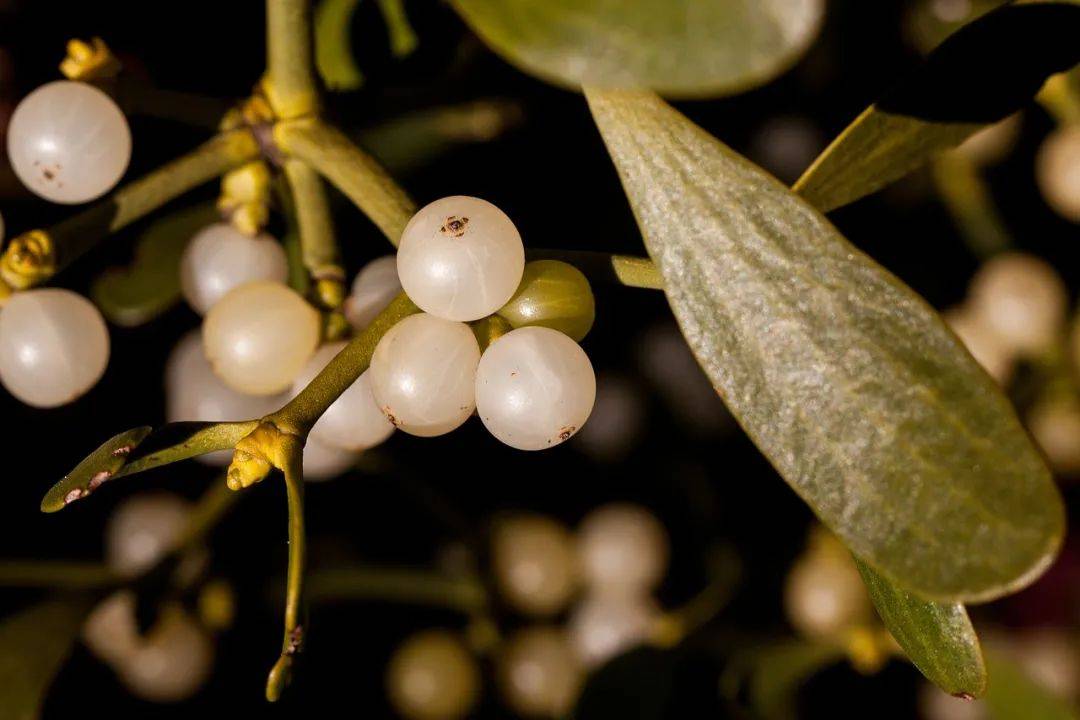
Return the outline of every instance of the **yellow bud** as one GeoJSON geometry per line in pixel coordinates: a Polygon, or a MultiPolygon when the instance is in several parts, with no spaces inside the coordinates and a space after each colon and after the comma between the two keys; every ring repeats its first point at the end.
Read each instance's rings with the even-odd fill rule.
{"type": "Polygon", "coordinates": [[[864,675],[870,675],[880,671],[889,658],[890,651],[888,647],[881,642],[881,636],[872,629],[865,626],[858,626],[849,630],[845,642],[845,646],[849,661],[855,670],[864,675]]]}
{"type": "Polygon", "coordinates": [[[121,69],[121,65],[101,38],[95,37],[88,43],[78,39],[71,39],[67,45],[67,55],[60,64],[60,70],[64,76],[71,80],[78,80],[83,81],[108,78],[114,77],[121,69]]]}
{"type": "Polygon", "coordinates": [[[257,202],[248,202],[237,205],[230,214],[230,222],[232,226],[245,235],[254,237],[258,235],[269,219],[269,208],[265,203],[257,202]]]}
{"type": "Polygon", "coordinates": [[[33,230],[14,237],[0,258],[0,278],[13,289],[24,289],[37,284],[51,277],[56,272],[54,244],[47,231],[33,230]]]}
{"type": "Polygon", "coordinates": [[[264,202],[268,200],[271,188],[271,174],[269,168],[265,162],[259,160],[248,163],[228,172],[223,176],[221,184],[222,196],[234,199],[236,203],[257,201],[264,202]]]}
{"type": "Polygon", "coordinates": [[[203,624],[212,630],[223,630],[231,626],[235,615],[235,595],[229,583],[223,580],[214,580],[204,586],[198,597],[198,613],[203,624]]]}
{"type": "MultiPolygon", "coordinates": [[[[316,298],[320,305],[328,309],[335,310],[339,308],[343,305],[345,297],[345,289],[343,280],[339,277],[319,277],[316,282],[315,287],[315,292],[316,298]]],[[[315,273],[317,277],[323,273],[320,270],[315,273]]]]}
{"type": "Polygon", "coordinates": [[[237,443],[233,458],[227,473],[227,484],[230,489],[237,490],[248,487],[264,479],[274,467],[283,471],[289,461],[290,456],[301,453],[302,446],[300,437],[283,432],[271,423],[263,422],[237,443]]]}

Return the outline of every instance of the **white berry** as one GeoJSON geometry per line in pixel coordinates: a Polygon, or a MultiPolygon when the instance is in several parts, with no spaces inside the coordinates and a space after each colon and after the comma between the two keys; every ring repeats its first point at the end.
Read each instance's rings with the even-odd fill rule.
{"type": "Polygon", "coordinates": [[[26,404],[44,408],[55,407],[74,401],[96,384],[106,370],[110,349],[109,335],[105,322],[97,308],[82,296],[68,290],[49,288],[19,292],[10,297],[0,312],[0,381],[11,394],[26,404]]]}
{"type": "Polygon", "coordinates": [[[214,647],[204,628],[177,603],[164,608],[157,623],[152,627],[133,654],[119,665],[119,677],[134,695],[155,702],[176,702],[194,695],[209,677],[213,666],[214,647]]]}
{"type": "Polygon", "coordinates": [[[570,640],[579,659],[589,668],[594,668],[648,640],[660,615],[660,611],[655,602],[647,595],[600,592],[592,592],[576,607],[570,618],[568,626],[570,640]]]}
{"type": "Polygon", "coordinates": [[[372,260],[363,267],[354,279],[349,297],[345,299],[344,310],[346,317],[353,328],[358,331],[362,330],[400,293],[402,288],[398,276],[396,256],[389,255],[372,260]]]}
{"type": "Polygon", "coordinates": [[[108,566],[125,577],[137,575],[149,569],[175,547],[187,526],[190,510],[189,503],[182,498],[163,492],[156,492],[134,496],[126,500],[111,515],[105,533],[105,553],[108,566]]]}
{"type": "Polygon", "coordinates": [[[626,503],[612,503],[596,509],[582,520],[578,533],[579,560],[585,581],[595,588],[633,592],[644,592],[654,589],[665,576],[668,560],[668,538],[663,526],[650,512],[639,506],[626,503]]]}
{"type": "Polygon", "coordinates": [[[521,280],[524,268],[524,250],[520,236],[512,221],[498,208],[487,201],[467,196],[453,196],[438,200],[422,208],[410,221],[403,232],[397,256],[397,269],[403,288],[413,302],[427,313],[451,320],[470,321],[479,319],[495,312],[513,296],[521,280]]]}
{"type": "Polygon", "coordinates": [[[305,444],[303,452],[303,465],[304,481],[318,482],[332,479],[341,475],[353,467],[358,459],[358,453],[329,446],[310,437],[305,444]]]}
{"type": "Polygon", "coordinates": [[[476,373],[476,405],[482,422],[497,439],[513,447],[524,450],[539,450],[555,446],[572,436],[588,419],[595,399],[596,381],[591,362],[578,344],[560,332],[545,327],[524,327],[510,332],[496,340],[484,353],[476,373]]]}
{"type": "Polygon", "coordinates": [[[527,615],[551,615],[563,609],[577,588],[578,572],[573,538],[565,527],[551,519],[540,515],[525,515],[506,518],[497,523],[492,534],[492,559],[493,571],[500,592],[508,604],[527,615]]]}
{"type": "Polygon", "coordinates": [[[42,86],[25,97],[12,114],[8,131],[8,155],[15,173],[27,188],[47,200],[68,204],[82,203],[97,198],[112,189],[124,174],[131,156],[131,135],[126,119],[116,103],[101,90],[82,82],[56,81],[42,86]]]}
{"type": "Polygon", "coordinates": [[[582,682],[584,671],[565,634],[561,629],[540,626],[519,631],[508,640],[498,658],[500,688],[507,703],[520,716],[558,718],[566,716],[572,708],[582,682]]]}
{"type": "MultiPolygon", "coordinates": [[[[247,420],[260,418],[280,408],[288,399],[285,394],[262,396],[244,394],[230,388],[215,374],[204,353],[201,331],[193,330],[183,337],[173,350],[166,363],[165,379],[166,421],[171,422],[192,421],[213,422],[247,420]]],[[[216,466],[228,466],[232,457],[232,450],[224,450],[199,456],[198,460],[216,466]]]]}
{"type": "Polygon", "coordinates": [[[227,223],[215,223],[203,229],[193,237],[185,250],[181,264],[181,286],[186,302],[202,316],[230,290],[247,282],[258,280],[276,281],[284,284],[288,277],[287,258],[281,245],[269,235],[261,234],[253,238],[245,235],[227,223]]]}
{"type": "Polygon", "coordinates": [[[480,352],[475,336],[467,325],[421,313],[406,318],[393,327],[379,342],[372,357],[370,369],[371,388],[378,406],[397,427],[410,434],[427,437],[447,433],[464,423],[475,409],[475,381],[480,352]]]}
{"type": "MultiPolygon", "coordinates": [[[[309,437],[327,445],[345,450],[360,451],[373,447],[383,442],[393,433],[394,427],[378,407],[371,391],[369,371],[365,371],[322,415],[311,430],[309,437]]],[[[300,393],[345,346],[345,341],[325,344],[312,357],[294,381],[292,392],[293,397],[300,393]]]]}
{"type": "Polygon", "coordinates": [[[255,281],[234,289],[211,308],[203,325],[204,350],[215,372],[230,387],[246,394],[271,395],[286,390],[314,352],[320,339],[320,318],[318,312],[295,292],[281,284],[267,281],[255,281]]]}
{"type": "Polygon", "coordinates": [[[998,255],[984,263],[973,278],[969,288],[969,307],[986,329],[993,333],[1006,350],[1019,354],[1038,355],[1054,345],[1065,323],[1068,303],[1068,293],[1064,283],[1054,268],[1039,257],[1023,253],[1014,252],[998,255]]]}
{"type": "Polygon", "coordinates": [[[1080,126],[1072,125],[1058,129],[1048,136],[1038,152],[1036,166],[1036,177],[1040,189],[1048,204],[1062,216],[1074,222],[1080,222],[1080,126]]]}
{"type": "Polygon", "coordinates": [[[390,700],[400,716],[409,720],[455,720],[466,717],[478,700],[481,684],[479,670],[475,660],[463,644],[453,635],[444,631],[432,630],[419,633],[410,638],[397,649],[388,665],[386,682],[390,700]]]}

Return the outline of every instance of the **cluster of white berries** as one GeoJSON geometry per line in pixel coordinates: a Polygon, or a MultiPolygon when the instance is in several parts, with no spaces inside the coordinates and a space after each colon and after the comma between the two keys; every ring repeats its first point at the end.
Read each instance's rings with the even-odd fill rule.
{"type": "MultiPolygon", "coordinates": [[[[131,135],[124,114],[109,96],[94,86],[79,82],[59,81],[46,84],[26,96],[13,111],[7,133],[8,157],[17,176],[29,190],[49,201],[67,204],[83,203],[96,198],[111,190],[124,174],[131,156],[131,135]]],[[[0,315],[0,381],[15,397],[29,405],[48,408],[71,402],[95,385],[104,372],[109,356],[109,336],[103,317],[93,305],[75,293],[59,289],[40,289],[21,292],[9,299],[0,315]]]]}
{"type": "MultiPolygon", "coordinates": [[[[651,594],[666,573],[669,540],[661,524],[645,508],[619,502],[597,508],[582,520],[576,535],[554,519],[538,515],[516,515],[497,520],[492,535],[492,570],[500,596],[508,608],[540,622],[515,630],[496,650],[497,685],[506,705],[518,715],[529,717],[564,718],[577,700],[586,673],[622,653],[650,639],[661,613],[651,594]],[[552,622],[577,598],[564,627],[552,622]]],[[[389,696],[399,713],[408,719],[439,718],[450,720],[467,716],[478,699],[481,684],[479,669],[465,642],[449,631],[424,631],[407,640],[393,656],[387,674],[389,696]]]]}
{"type": "MultiPolygon", "coordinates": [[[[174,702],[193,696],[209,677],[213,666],[214,644],[210,631],[221,629],[231,621],[232,607],[231,591],[226,586],[212,582],[203,585],[199,598],[198,617],[177,601],[168,601],[159,610],[156,622],[144,632],[140,631],[137,619],[136,593],[129,589],[118,590],[99,603],[85,620],[82,637],[90,651],[114,670],[122,683],[136,696],[155,702],[174,702]]],[[[132,497],[119,506],[110,518],[105,535],[105,553],[108,567],[121,577],[135,577],[150,569],[176,547],[188,522],[190,506],[184,499],[166,493],[156,492],[132,497]]],[[[201,548],[185,554],[176,570],[178,582],[188,586],[197,581],[207,565],[207,553],[201,548]]]]}

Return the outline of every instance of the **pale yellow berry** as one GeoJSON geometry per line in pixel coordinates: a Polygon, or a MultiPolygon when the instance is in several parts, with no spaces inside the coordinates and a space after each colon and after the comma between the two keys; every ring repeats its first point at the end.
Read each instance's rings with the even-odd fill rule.
{"type": "Polygon", "coordinates": [[[597,590],[589,593],[575,608],[570,618],[568,628],[571,645],[579,659],[589,668],[598,667],[618,655],[646,642],[652,635],[660,616],[660,609],[652,598],[644,594],[597,590]]]}
{"type": "Polygon", "coordinates": [[[107,562],[112,569],[125,576],[137,575],[149,569],[175,547],[186,529],[190,512],[190,504],[182,498],[165,492],[152,492],[131,497],[118,506],[110,518],[105,531],[105,553],[107,562]]]}
{"type": "Polygon", "coordinates": [[[852,560],[842,555],[824,554],[807,554],[798,559],[787,574],[784,595],[784,603],[788,620],[801,635],[813,638],[832,639],[872,618],[872,608],[860,575],[852,560]]]}
{"type": "Polygon", "coordinates": [[[572,708],[580,690],[584,670],[563,630],[558,628],[541,626],[519,631],[509,639],[499,654],[498,663],[498,678],[501,692],[508,706],[517,714],[528,717],[556,718],[565,716],[572,708]]]}
{"type": "Polygon", "coordinates": [[[973,163],[980,166],[996,164],[1001,161],[1009,154],[1016,143],[1021,127],[1021,115],[1017,113],[984,128],[972,135],[956,148],[957,152],[973,163]]]}
{"type": "Polygon", "coordinates": [[[387,669],[387,684],[390,700],[399,714],[408,720],[454,720],[466,717],[478,700],[480,688],[480,675],[474,659],[458,638],[450,632],[432,630],[419,633],[410,638],[397,649],[387,669]]]}
{"type": "Polygon", "coordinates": [[[205,353],[215,372],[227,385],[240,392],[253,395],[270,395],[287,390],[319,344],[321,320],[318,312],[296,293],[284,285],[267,281],[258,281],[242,285],[230,291],[210,309],[203,326],[203,338],[205,353]]]}
{"type": "Polygon", "coordinates": [[[1007,349],[1022,355],[1039,355],[1054,345],[1064,324],[1068,301],[1066,287],[1056,271],[1042,259],[1028,254],[1014,252],[996,256],[983,264],[971,281],[968,302],[971,311],[985,328],[994,334],[1007,349]]]}
{"type": "Polygon", "coordinates": [[[534,615],[550,615],[565,607],[575,590],[577,583],[577,569],[573,538],[566,528],[552,519],[537,515],[523,515],[499,520],[493,531],[493,565],[499,589],[507,603],[523,613],[534,615]]]}
{"type": "Polygon", "coordinates": [[[1062,216],[1074,222],[1080,222],[1080,125],[1075,124],[1059,128],[1046,138],[1038,153],[1036,161],[1036,178],[1040,189],[1047,203],[1062,216]]]}
{"type": "Polygon", "coordinates": [[[133,655],[118,666],[119,678],[134,695],[147,700],[164,703],[180,701],[194,695],[210,676],[213,664],[214,647],[203,628],[179,604],[163,607],[158,621],[147,634],[133,655]]]}
{"type": "Polygon", "coordinates": [[[1055,471],[1069,474],[1080,472],[1080,402],[1071,396],[1058,399],[1048,399],[1037,402],[1028,412],[1027,418],[1028,429],[1046,456],[1055,471]]]}
{"type": "Polygon", "coordinates": [[[135,653],[140,642],[136,613],[136,594],[130,590],[117,590],[97,604],[85,620],[82,631],[82,640],[89,650],[103,661],[113,665],[126,661],[135,653]]]}

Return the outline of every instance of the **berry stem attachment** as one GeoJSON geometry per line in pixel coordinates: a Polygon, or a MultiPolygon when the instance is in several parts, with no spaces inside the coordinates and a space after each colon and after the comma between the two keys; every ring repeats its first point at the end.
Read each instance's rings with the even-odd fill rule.
{"type": "Polygon", "coordinates": [[[283,152],[305,161],[349,198],[384,234],[391,243],[396,246],[406,225],[417,209],[416,204],[375,159],[358,147],[340,130],[317,119],[304,118],[275,124],[273,136],[275,143],[283,152]]]}
{"type": "Polygon", "coordinates": [[[304,494],[302,464],[302,453],[299,448],[289,454],[283,470],[288,500],[288,515],[289,559],[288,563],[284,633],[281,654],[269,673],[266,688],[266,699],[271,702],[277,701],[290,680],[295,655],[302,651],[306,624],[304,600],[304,582],[306,559],[306,542],[304,512],[304,494]]]}
{"type": "Polygon", "coordinates": [[[314,69],[313,36],[311,18],[311,3],[307,0],[266,0],[267,24],[267,63],[268,75],[265,85],[267,96],[277,116],[286,119],[315,114],[318,109],[318,96],[314,69]]]}
{"type": "Polygon", "coordinates": [[[376,346],[383,335],[402,319],[420,311],[405,294],[401,293],[360,333],[353,338],[300,393],[286,405],[265,419],[285,432],[304,438],[319,418],[333,403],[367,369],[376,346]]]}
{"type": "Polygon", "coordinates": [[[13,239],[0,258],[4,279],[14,287],[21,289],[45,282],[85,253],[110,234],[132,223],[188,191],[259,155],[259,146],[251,132],[244,128],[216,136],[190,153],[168,163],[120,189],[104,200],[46,230],[34,230],[13,239]],[[25,255],[30,244],[42,247],[42,251],[25,255]],[[45,248],[40,241],[42,236],[47,240],[45,248]]]}

